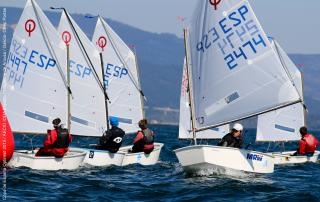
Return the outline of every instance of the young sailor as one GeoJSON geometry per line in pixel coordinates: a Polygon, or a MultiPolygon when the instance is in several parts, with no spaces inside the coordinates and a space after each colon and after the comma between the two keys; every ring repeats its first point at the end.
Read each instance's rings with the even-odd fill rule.
{"type": "Polygon", "coordinates": [[[113,127],[108,131],[106,131],[100,139],[100,143],[97,148],[97,149],[101,149],[110,151],[111,153],[115,153],[118,151],[122,144],[123,138],[125,134],[125,133],[122,129],[118,127],[119,123],[119,121],[117,117],[111,117],[110,120],[110,125],[113,127]]]}
{"type": "Polygon", "coordinates": [[[60,118],[55,118],[52,122],[54,128],[53,130],[49,130],[47,131],[47,135],[43,143],[44,147],[40,148],[36,154],[35,156],[54,156],[58,158],[60,158],[64,156],[64,155],[68,150],[69,144],[70,144],[72,140],[72,136],[69,134],[68,129],[63,128],[61,122],[60,118]]]}
{"type": "Polygon", "coordinates": [[[134,140],[132,149],[129,151],[134,153],[137,152],[145,152],[143,153],[149,154],[153,151],[154,147],[154,132],[147,127],[147,120],[145,119],[143,119],[139,121],[139,127],[142,129],[138,131],[136,136],[134,140]]]}

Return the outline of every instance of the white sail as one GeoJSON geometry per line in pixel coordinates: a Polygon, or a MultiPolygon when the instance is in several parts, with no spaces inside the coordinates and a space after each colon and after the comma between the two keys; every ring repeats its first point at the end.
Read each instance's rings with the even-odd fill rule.
{"type": "MultiPolygon", "coordinates": [[[[295,141],[300,139],[301,137],[299,130],[300,127],[305,125],[304,107],[302,103],[299,103],[283,108],[264,114],[258,116],[257,128],[256,141],[295,141]]],[[[285,52],[277,42],[273,40],[271,44],[275,52],[279,55],[279,59],[283,65],[288,71],[288,73],[299,93],[301,97],[301,100],[303,100],[302,78],[301,73],[285,52]]]]}
{"type": "Polygon", "coordinates": [[[300,97],[297,90],[292,84],[286,72],[282,66],[276,54],[273,50],[264,32],[247,1],[231,0],[221,1],[215,5],[210,0],[199,3],[190,28],[188,40],[190,51],[190,61],[191,65],[195,114],[197,120],[196,124],[196,128],[203,129],[241,119],[284,106],[299,102],[300,97]]]}
{"type": "MultiPolygon", "coordinates": [[[[190,105],[189,99],[188,82],[187,71],[186,66],[186,62],[184,59],[184,64],[182,80],[181,85],[180,104],[179,125],[179,138],[182,139],[192,139],[193,137],[191,120],[190,105]]],[[[217,139],[221,138],[226,134],[229,132],[229,124],[228,124],[215,128],[213,128],[208,130],[200,131],[196,133],[196,138],[199,139],[217,139]]]]}
{"type": "Polygon", "coordinates": [[[298,140],[302,137],[299,132],[299,128],[304,125],[304,111],[303,107],[301,103],[298,103],[293,105],[261,115],[258,116],[257,128],[256,141],[294,141],[298,140]]]}
{"type": "MultiPolygon", "coordinates": [[[[69,41],[70,57],[69,63],[70,65],[70,80],[72,88],[72,94],[73,98],[71,101],[71,133],[75,135],[88,136],[101,136],[106,127],[105,100],[104,95],[104,91],[101,84],[102,78],[102,72],[100,66],[99,52],[68,13],[62,12],[62,13],[58,29],[60,36],[64,41],[69,41]],[[95,70],[97,74],[96,76],[94,70],[95,70]],[[67,20],[70,19],[71,23],[67,20]],[[83,44],[84,50],[82,47],[83,44]],[[85,54],[84,48],[86,52],[85,54]]],[[[66,46],[64,43],[64,47],[66,50],[66,46]]]]}
{"type": "Polygon", "coordinates": [[[288,74],[293,83],[297,90],[302,101],[304,100],[303,95],[303,82],[302,75],[300,71],[297,67],[289,57],[276,40],[272,40],[271,44],[279,59],[281,63],[287,71],[288,74]]]}
{"type": "Polygon", "coordinates": [[[34,1],[28,0],[17,25],[14,32],[9,51],[4,73],[1,89],[1,98],[3,103],[6,103],[6,112],[11,124],[13,131],[23,133],[46,133],[47,129],[52,127],[51,121],[55,118],[60,117],[64,123],[67,117],[67,89],[65,80],[66,66],[66,53],[61,40],[57,32],[40,8],[34,1]]]}
{"type": "Polygon", "coordinates": [[[132,133],[138,131],[138,121],[143,118],[142,96],[140,94],[140,87],[135,55],[131,50],[112,29],[105,21],[102,17],[98,17],[97,22],[93,36],[92,41],[96,46],[98,50],[102,53],[104,64],[104,77],[105,81],[104,84],[111,102],[108,108],[109,112],[109,116],[115,116],[119,118],[119,127],[123,129],[127,133],[132,133]]]}

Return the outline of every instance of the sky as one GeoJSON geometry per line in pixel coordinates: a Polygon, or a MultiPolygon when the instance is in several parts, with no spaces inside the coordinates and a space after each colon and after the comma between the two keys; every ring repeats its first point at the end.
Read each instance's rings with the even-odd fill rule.
{"type": "MultiPolygon", "coordinates": [[[[147,31],[157,33],[173,33],[182,38],[182,29],[188,22],[198,1],[206,1],[204,0],[37,0],[37,2],[43,10],[49,10],[49,6],[60,7],[64,7],[71,13],[89,13],[94,15],[99,14],[103,16],[138,28],[147,31]]],[[[320,54],[320,0],[249,0],[249,1],[265,32],[276,39],[287,53],[320,54]]],[[[23,8],[25,4],[26,0],[1,0],[0,6],[20,7],[23,8]]]]}

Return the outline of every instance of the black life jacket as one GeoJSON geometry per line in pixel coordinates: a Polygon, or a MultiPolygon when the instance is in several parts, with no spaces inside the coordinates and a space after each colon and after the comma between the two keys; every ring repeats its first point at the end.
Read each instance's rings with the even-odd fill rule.
{"type": "Polygon", "coordinates": [[[153,131],[147,128],[148,129],[144,129],[142,132],[144,136],[144,143],[146,144],[150,144],[154,143],[154,135],[153,131]]]}
{"type": "Polygon", "coordinates": [[[69,134],[68,129],[63,128],[59,127],[60,128],[55,129],[57,133],[57,138],[53,145],[53,147],[58,148],[68,148],[70,143],[69,138],[69,134]]]}

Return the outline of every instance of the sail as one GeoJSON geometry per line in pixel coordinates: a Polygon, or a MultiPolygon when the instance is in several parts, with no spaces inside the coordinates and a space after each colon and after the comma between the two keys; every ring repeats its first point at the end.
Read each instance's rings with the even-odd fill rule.
{"type": "Polygon", "coordinates": [[[292,84],[287,74],[270,44],[248,1],[244,0],[227,0],[214,3],[209,0],[204,1],[199,1],[198,6],[192,20],[189,30],[189,44],[190,60],[192,76],[195,116],[197,120],[196,125],[199,130],[246,118],[261,113],[284,106],[299,102],[300,97],[296,89],[292,84]]]}
{"type": "MultiPolygon", "coordinates": [[[[99,52],[68,13],[62,12],[58,28],[58,32],[63,40],[67,43],[69,43],[70,57],[69,63],[70,67],[70,86],[72,87],[71,112],[71,134],[85,136],[101,136],[106,127],[105,103],[104,92],[103,88],[101,88],[102,74],[100,66],[99,52]],[[71,23],[67,20],[70,19],[71,23]],[[97,75],[93,72],[96,71],[97,75]]],[[[66,45],[64,43],[64,49],[66,49],[66,45]]]]}
{"type": "Polygon", "coordinates": [[[286,69],[289,76],[289,77],[293,83],[297,90],[302,101],[304,100],[303,95],[303,82],[302,75],[300,71],[297,67],[289,57],[280,45],[276,40],[272,40],[272,44],[271,42],[272,47],[276,53],[281,63],[285,69],[286,69]]]}
{"type": "Polygon", "coordinates": [[[301,137],[299,133],[299,128],[304,125],[304,109],[301,103],[296,103],[296,104],[261,115],[258,116],[257,127],[256,141],[295,141],[300,139],[301,137]]]}
{"type": "MultiPolygon", "coordinates": [[[[295,141],[301,138],[299,131],[300,127],[305,125],[304,107],[302,103],[298,103],[293,105],[292,105],[267,113],[258,116],[257,128],[256,141],[295,141]]],[[[280,60],[283,65],[288,71],[289,76],[297,89],[302,101],[303,99],[302,78],[301,73],[296,66],[277,42],[273,40],[271,44],[275,51],[278,55],[280,60]]]]}
{"type": "MultiPolygon", "coordinates": [[[[180,104],[179,125],[179,138],[182,139],[192,139],[193,137],[191,119],[189,96],[188,83],[186,60],[184,60],[183,74],[182,79],[181,85],[180,104]]],[[[196,138],[199,139],[219,139],[229,132],[229,124],[228,124],[208,130],[200,131],[196,133],[196,138]]]]}
{"type": "Polygon", "coordinates": [[[58,116],[65,123],[67,116],[67,88],[65,80],[66,64],[65,50],[57,32],[38,5],[34,1],[28,0],[22,13],[13,35],[4,71],[4,75],[1,87],[1,99],[6,109],[7,116],[10,121],[13,132],[26,133],[46,133],[47,129],[52,127],[51,121],[58,116]]]}
{"type": "Polygon", "coordinates": [[[112,29],[105,21],[102,17],[98,17],[97,22],[93,36],[92,41],[96,46],[97,49],[102,53],[104,64],[104,84],[111,102],[109,105],[109,115],[114,116],[119,118],[119,127],[123,129],[127,133],[132,133],[138,130],[138,123],[143,117],[142,97],[140,94],[140,86],[137,65],[135,55],[131,50],[112,29]]]}

